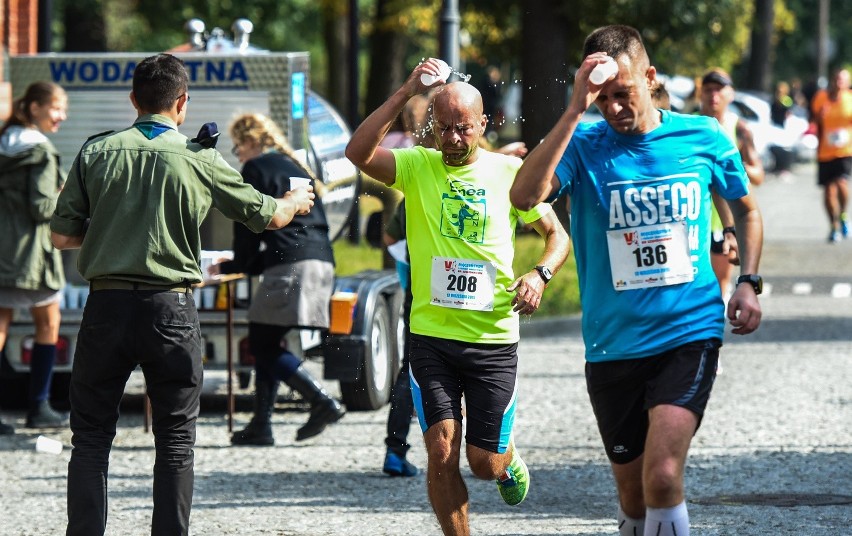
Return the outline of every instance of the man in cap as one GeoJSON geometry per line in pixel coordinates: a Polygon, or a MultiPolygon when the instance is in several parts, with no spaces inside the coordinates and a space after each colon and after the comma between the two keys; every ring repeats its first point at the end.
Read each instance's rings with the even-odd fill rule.
{"type": "MultiPolygon", "coordinates": [[[[722,125],[723,132],[737,145],[750,184],[757,186],[764,181],[764,169],[759,155],[755,147],[752,133],[746,122],[735,113],[728,108],[734,97],[734,88],[730,77],[723,69],[715,68],[703,75],[700,90],[700,114],[713,117],[722,125]]],[[[714,191],[714,201],[711,219],[711,261],[724,299],[728,298],[728,287],[731,280],[734,265],[740,263],[737,254],[736,231],[730,211],[723,200],[714,191]]]]}

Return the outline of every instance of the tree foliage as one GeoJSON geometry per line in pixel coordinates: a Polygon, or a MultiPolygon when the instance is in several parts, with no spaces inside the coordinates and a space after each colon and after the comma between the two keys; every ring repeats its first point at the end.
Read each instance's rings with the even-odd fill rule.
{"type": "MultiPolygon", "coordinates": [[[[741,73],[749,52],[749,36],[753,22],[754,0],[460,0],[462,27],[461,67],[479,81],[487,65],[501,66],[506,80],[514,79],[523,52],[536,59],[527,62],[527,71],[552,61],[564,66],[566,80],[572,67],[578,65],[583,37],[598,26],[619,22],[640,28],[653,62],[661,72],[697,76],[710,66],[720,66],[741,73]],[[522,22],[536,4],[544,7],[535,15],[563,23],[550,25],[553,33],[537,36],[541,46],[531,51],[524,51],[522,22]],[[553,50],[549,43],[563,43],[564,50],[553,50]]],[[[327,37],[329,14],[348,7],[346,0],[159,0],[53,0],[54,50],[75,50],[91,46],[85,29],[99,24],[82,18],[102,19],[107,51],[164,51],[186,41],[184,23],[191,18],[202,18],[209,30],[219,26],[229,32],[234,19],[247,18],[255,23],[252,44],[274,51],[305,50],[312,54],[312,85],[322,90],[330,68],[327,37]],[[84,5],[87,9],[74,11],[74,7],[84,5]]],[[[361,72],[366,74],[373,59],[383,51],[371,50],[368,45],[375,34],[397,35],[388,41],[402,50],[385,52],[399,67],[370,75],[391,77],[387,84],[370,84],[367,76],[361,75],[362,89],[372,87],[371,103],[379,99],[423,58],[438,54],[438,29],[442,0],[382,0],[383,12],[376,10],[380,0],[359,0],[361,72]]],[[[774,0],[773,79],[812,78],[815,74],[817,11],[816,0],[774,0]]],[[[830,25],[832,68],[852,57],[852,1],[831,0],[830,25]]]]}
{"type": "MultiPolygon", "coordinates": [[[[817,0],[784,0],[792,18],[785,27],[779,28],[776,16],[776,27],[778,31],[774,70],[775,78],[781,80],[799,79],[805,81],[815,81],[817,74],[817,63],[816,58],[818,18],[817,0]]],[[[841,66],[852,64],[852,2],[841,0],[832,0],[830,4],[829,29],[830,48],[833,52],[829,59],[829,68],[832,70],[841,66]]]]}

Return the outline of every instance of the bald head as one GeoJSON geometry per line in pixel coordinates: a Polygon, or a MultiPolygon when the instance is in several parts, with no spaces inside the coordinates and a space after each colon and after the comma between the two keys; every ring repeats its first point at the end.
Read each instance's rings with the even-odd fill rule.
{"type": "Polygon", "coordinates": [[[456,109],[463,109],[475,115],[483,115],[483,104],[480,92],[472,85],[465,82],[457,81],[443,85],[439,88],[433,98],[433,107],[452,107],[456,109]]]}
{"type": "Polygon", "coordinates": [[[484,133],[487,119],[483,112],[482,96],[476,88],[466,82],[453,82],[440,87],[432,99],[432,128],[437,149],[443,153],[443,159],[446,164],[454,166],[468,165],[478,158],[477,152],[480,138],[484,133]]]}

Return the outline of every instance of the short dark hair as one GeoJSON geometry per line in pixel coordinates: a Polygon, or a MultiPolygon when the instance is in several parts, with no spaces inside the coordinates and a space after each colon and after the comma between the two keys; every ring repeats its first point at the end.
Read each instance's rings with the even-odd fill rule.
{"type": "Polygon", "coordinates": [[[585,39],[583,50],[583,59],[596,52],[604,52],[615,60],[625,53],[635,64],[643,64],[650,67],[650,62],[640,34],[635,28],[624,25],[611,25],[596,29],[585,39]]]}
{"type": "Polygon", "coordinates": [[[142,111],[153,113],[162,112],[170,110],[175,100],[188,90],[188,75],[184,62],[173,55],[167,54],[159,54],[145,59],[137,65],[134,71],[132,88],[137,105],[142,111]]]}

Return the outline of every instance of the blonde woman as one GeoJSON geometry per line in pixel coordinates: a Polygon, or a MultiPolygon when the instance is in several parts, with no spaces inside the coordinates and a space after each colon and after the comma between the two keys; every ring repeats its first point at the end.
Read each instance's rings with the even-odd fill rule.
{"type": "MultiPolygon", "coordinates": [[[[60,124],[66,119],[67,97],[61,86],[48,82],[34,82],[26,90],[23,96],[14,102],[12,113],[0,131],[0,215],[0,299],[0,350],[4,346],[14,309],[29,309],[35,326],[35,338],[30,365],[29,408],[25,426],[35,428],[67,426],[68,417],[53,410],[48,402],[60,322],[59,301],[65,282],[61,254],[51,245],[49,223],[66,176],[59,170],[59,154],[45,135],[58,131],[60,124]]],[[[0,434],[11,434],[15,430],[0,421],[0,434]]]]}
{"type": "MultiPolygon", "coordinates": [[[[302,365],[302,360],[283,347],[282,340],[290,329],[327,329],[329,324],[329,303],[334,281],[334,259],[322,202],[318,195],[309,214],[295,217],[289,225],[277,231],[265,231],[258,235],[247,231],[240,224],[234,227],[234,259],[211,266],[210,273],[236,273],[263,274],[263,279],[254,295],[248,314],[250,349],[255,358],[255,401],[254,416],[246,428],[233,434],[231,442],[236,445],[274,445],[271,418],[279,382],[283,381],[312,405],[309,420],[297,432],[296,441],[303,440],[321,433],[326,426],[342,418],[345,412],[340,403],[328,395],[321,384],[302,365]]],[[[280,129],[268,118],[260,114],[245,114],[236,118],[229,128],[235,154],[243,165],[242,172],[245,181],[261,192],[278,197],[297,187],[295,178],[309,178],[315,189],[317,183],[312,174],[294,155],[280,129]]]]}

